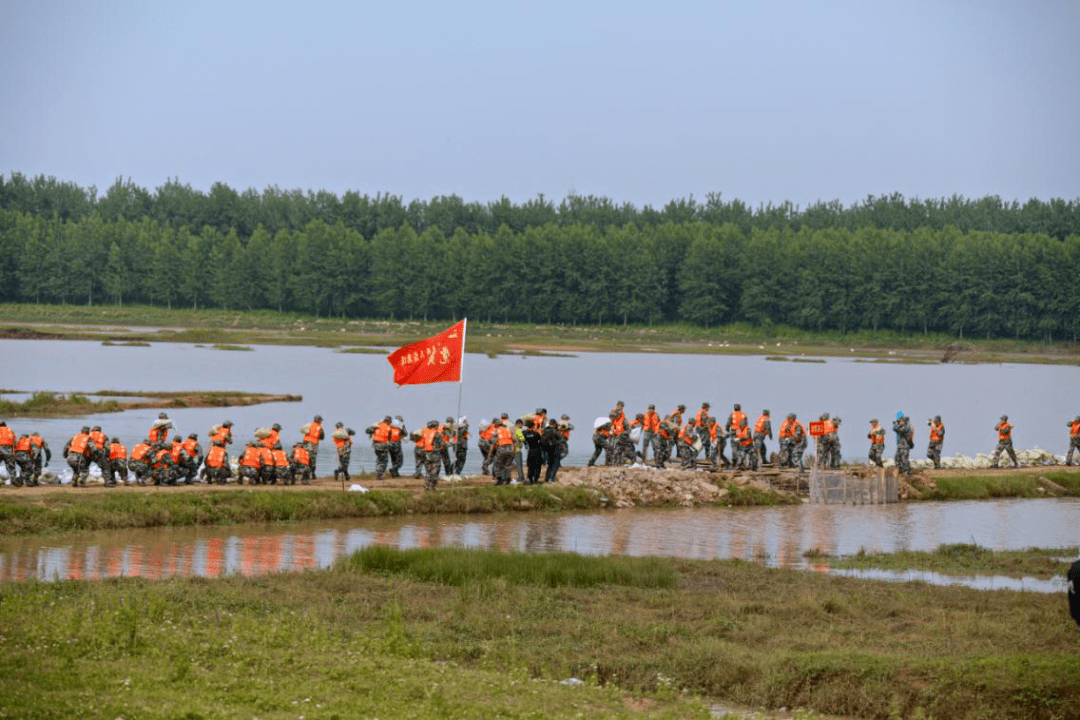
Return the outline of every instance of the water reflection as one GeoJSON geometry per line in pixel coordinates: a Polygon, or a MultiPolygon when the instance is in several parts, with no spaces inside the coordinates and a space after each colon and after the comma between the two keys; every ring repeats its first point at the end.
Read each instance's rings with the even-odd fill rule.
{"type": "Polygon", "coordinates": [[[177,576],[219,577],[234,574],[251,575],[329,567],[341,556],[374,544],[402,549],[453,546],[528,552],[570,551],[591,555],[667,556],[694,559],[739,559],[783,567],[805,567],[804,553],[812,549],[831,555],[849,555],[860,551],[932,550],[945,543],[972,542],[998,551],[1031,547],[1075,547],[1080,541],[1080,498],[1061,499],[853,506],[807,505],[777,508],[636,509],[585,513],[543,514],[539,513],[366,519],[233,528],[141,530],[97,533],[62,539],[6,539],[0,543],[0,581],[142,577],[156,579],[177,576]]]}

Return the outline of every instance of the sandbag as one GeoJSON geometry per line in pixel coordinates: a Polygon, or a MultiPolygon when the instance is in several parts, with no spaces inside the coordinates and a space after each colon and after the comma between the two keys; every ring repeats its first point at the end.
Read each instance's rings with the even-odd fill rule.
{"type": "Polygon", "coordinates": [[[304,437],[305,436],[309,433],[311,426],[310,422],[306,424],[304,424],[301,428],[301,433],[304,437]]]}
{"type": "Polygon", "coordinates": [[[345,440],[349,438],[349,432],[344,428],[337,428],[332,434],[332,438],[341,440],[345,440]]]}
{"type": "Polygon", "coordinates": [[[273,432],[268,428],[262,427],[256,429],[254,435],[256,439],[264,439],[271,436],[273,432]]]}
{"type": "Polygon", "coordinates": [[[631,428],[629,435],[631,441],[635,443],[639,442],[642,436],[643,430],[642,426],[638,425],[631,428]]]}

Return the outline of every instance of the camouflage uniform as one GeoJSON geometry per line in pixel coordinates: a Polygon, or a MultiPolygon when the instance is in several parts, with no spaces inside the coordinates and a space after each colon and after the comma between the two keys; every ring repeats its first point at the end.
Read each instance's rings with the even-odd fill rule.
{"type": "Polygon", "coordinates": [[[670,424],[666,420],[661,422],[661,427],[652,437],[654,461],[657,468],[665,468],[667,460],[670,456],[669,439],[671,433],[670,424]]]}
{"type": "Polygon", "coordinates": [[[945,431],[940,416],[936,416],[933,420],[928,423],[930,430],[930,439],[927,451],[927,458],[931,460],[935,468],[941,469],[941,456],[945,431]],[[941,439],[934,439],[935,434],[939,435],[941,439]]]}
{"type": "Polygon", "coordinates": [[[569,433],[575,429],[573,425],[569,422],[569,416],[564,414],[559,421],[560,438],[559,447],[559,455],[560,461],[568,455],[569,433]]]}
{"type": "Polygon", "coordinates": [[[436,489],[438,478],[443,463],[444,439],[437,421],[430,421],[426,427],[437,430],[432,437],[432,449],[425,452],[425,467],[426,473],[425,484],[425,488],[432,491],[436,489]]]}
{"type": "Polygon", "coordinates": [[[999,440],[991,460],[991,467],[996,468],[1002,452],[1006,452],[1012,461],[1014,468],[1019,466],[1013,447],[1012,437],[1011,436],[1012,426],[1007,423],[1007,416],[1003,415],[1000,421],[995,427],[995,431],[999,433],[999,440]],[[1007,432],[1004,438],[1001,435],[1001,428],[1007,425],[1007,432]]]}
{"type": "Polygon", "coordinates": [[[868,458],[870,462],[878,467],[883,467],[883,458],[884,440],[886,432],[884,428],[878,425],[878,420],[871,420],[871,429],[866,437],[871,441],[869,449],[868,458]],[[880,442],[875,442],[875,439],[880,439],[880,442]]]}
{"type": "Polygon", "coordinates": [[[393,426],[394,430],[389,448],[390,460],[390,468],[389,472],[391,477],[400,477],[400,471],[404,461],[404,455],[402,445],[402,439],[407,436],[407,431],[403,419],[400,415],[394,417],[398,422],[393,426]]]}
{"type": "Polygon", "coordinates": [[[791,465],[797,467],[800,473],[804,472],[803,458],[808,442],[807,436],[805,430],[802,425],[797,423],[794,429],[795,435],[793,439],[792,456],[791,465]]]}
{"type": "Polygon", "coordinates": [[[306,450],[306,444],[301,442],[294,445],[292,455],[290,458],[290,474],[287,483],[294,485],[298,478],[304,486],[310,484],[313,475],[313,471],[310,461],[310,452],[309,455],[309,462],[306,464],[296,459],[296,452],[297,448],[306,450]]]}
{"type": "Polygon", "coordinates": [[[33,476],[35,447],[30,440],[28,435],[19,436],[19,443],[26,439],[28,447],[26,451],[18,450],[18,442],[15,446],[14,459],[19,469],[19,474],[17,479],[13,475],[12,484],[18,486],[26,485],[30,486],[34,485],[33,476]]]}
{"type": "Polygon", "coordinates": [[[792,457],[795,443],[794,435],[784,435],[785,427],[790,426],[787,431],[794,432],[796,417],[794,413],[789,413],[784,423],[781,424],[779,440],[779,448],[778,463],[780,467],[793,467],[792,457]]]}
{"type": "MultiPolygon", "coordinates": [[[[14,459],[14,445],[15,437],[13,433],[10,436],[10,444],[0,445],[0,461],[6,469],[9,478],[15,485],[16,476],[16,463],[14,459]]],[[[6,422],[0,420],[0,427],[7,427],[6,422]]]]}
{"type": "Polygon", "coordinates": [[[466,417],[461,417],[457,425],[458,430],[454,450],[455,461],[453,470],[455,475],[461,475],[464,469],[467,460],[468,448],[468,436],[469,426],[466,417]]]}
{"type": "MultiPolygon", "coordinates": [[[[116,476],[119,476],[124,485],[129,485],[128,474],[128,461],[126,457],[124,458],[108,458],[109,468],[106,484],[110,486],[116,485],[116,476]]],[[[120,444],[119,438],[112,438],[110,446],[107,446],[107,455],[111,454],[111,444],[120,444]]]]}
{"type": "Polygon", "coordinates": [[[592,437],[594,445],[594,452],[587,464],[590,468],[594,466],[601,453],[607,449],[610,437],[608,433],[610,430],[610,423],[606,423],[595,429],[592,437]]]}
{"type": "Polygon", "coordinates": [[[159,458],[157,455],[160,449],[166,448],[166,444],[161,443],[152,451],[154,454],[152,471],[153,483],[155,486],[176,484],[175,471],[175,465],[170,454],[166,453],[159,458]]]}
{"type": "Polygon", "coordinates": [[[770,412],[766,409],[762,414],[765,419],[760,432],[755,428],[753,435],[754,452],[758,454],[761,463],[766,463],[768,459],[766,455],[766,451],[764,443],[766,438],[772,439],[773,437],[771,426],[770,412]]]}
{"type": "Polygon", "coordinates": [[[1067,425],[1070,429],[1070,436],[1069,447],[1066,456],[1066,465],[1072,466],[1073,462],[1073,457],[1074,453],[1080,455],[1080,426],[1080,415],[1067,423],[1067,425]]]}
{"type": "Polygon", "coordinates": [[[444,473],[447,477],[453,475],[454,463],[451,458],[450,449],[452,444],[451,441],[455,433],[456,429],[453,418],[447,417],[445,422],[440,428],[440,432],[443,436],[443,443],[440,450],[440,455],[443,463],[444,473]]]}
{"type": "MultiPolygon", "coordinates": [[[[493,439],[487,439],[481,436],[478,441],[478,448],[481,454],[482,459],[481,474],[491,474],[490,466],[492,454],[491,452],[493,445],[493,439]]],[[[481,428],[481,435],[498,422],[498,418],[493,418],[490,424],[481,428]]]]}
{"type": "Polygon", "coordinates": [[[420,431],[416,430],[410,434],[410,438],[414,443],[414,477],[419,478],[423,477],[426,460],[426,454],[422,447],[421,440],[422,435],[420,431]]]}
{"type": "Polygon", "coordinates": [[[695,438],[699,438],[697,425],[691,418],[685,431],[685,435],[680,432],[676,439],[678,456],[680,460],[680,466],[684,469],[693,469],[696,465],[696,460],[698,451],[692,443],[695,438]]]}
{"type": "Polygon", "coordinates": [[[910,478],[911,474],[910,458],[909,457],[911,447],[913,447],[913,431],[906,415],[893,422],[893,430],[896,435],[896,448],[894,459],[899,472],[903,473],[906,477],[910,478]]]}
{"type": "Polygon", "coordinates": [[[350,428],[344,428],[343,423],[338,423],[334,431],[345,430],[348,436],[346,440],[342,441],[339,439],[335,438],[335,446],[338,462],[338,466],[334,472],[334,477],[335,481],[340,475],[345,481],[351,480],[349,469],[353,444],[353,438],[355,431],[350,428]]]}
{"type": "Polygon", "coordinates": [[[841,443],[839,439],[839,430],[841,423],[841,417],[836,417],[833,421],[834,428],[832,433],[830,433],[831,459],[831,469],[840,469],[842,456],[841,449],[841,443]]]}
{"type": "MultiPolygon", "coordinates": [[[[71,440],[66,444],[63,450],[63,453],[69,466],[72,470],[72,487],[85,487],[89,471],[89,459],[87,454],[93,445],[93,443],[87,439],[86,449],[83,453],[73,452],[70,451],[71,440]]],[[[83,427],[79,434],[89,435],[89,427],[83,427]]]]}
{"type": "Polygon", "coordinates": [[[390,454],[391,444],[389,441],[389,429],[387,429],[387,441],[376,441],[374,437],[380,426],[390,424],[391,418],[387,415],[381,423],[374,424],[365,429],[365,433],[372,438],[372,447],[376,459],[375,466],[375,479],[380,481],[390,465],[391,459],[390,454]]]}
{"type": "Polygon", "coordinates": [[[710,418],[710,422],[716,425],[716,439],[712,444],[709,457],[712,462],[712,466],[714,470],[718,470],[722,467],[730,467],[731,461],[725,456],[725,448],[727,444],[727,436],[719,426],[718,422],[714,418],[710,418]]]}

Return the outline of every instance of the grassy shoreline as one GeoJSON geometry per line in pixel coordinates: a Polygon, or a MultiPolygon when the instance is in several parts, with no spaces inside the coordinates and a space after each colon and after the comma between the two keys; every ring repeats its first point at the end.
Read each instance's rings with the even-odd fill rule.
{"type": "MultiPolygon", "coordinates": [[[[805,356],[842,356],[893,362],[941,362],[947,354],[951,362],[1020,362],[1080,364],[1080,346],[1063,342],[1051,345],[1036,341],[962,339],[936,334],[859,331],[855,333],[824,332],[816,333],[781,326],[761,327],[739,324],[709,329],[689,325],[569,326],[487,323],[470,321],[467,351],[492,355],[511,354],[599,352],[646,352],[763,355],[793,359],[805,356]]],[[[307,345],[342,348],[363,347],[396,347],[443,330],[449,321],[392,321],[319,318],[291,313],[174,309],[145,306],[96,306],[1,304],[0,337],[17,338],[93,340],[114,343],[178,342],[240,346],[255,344],[307,345]]]]}
{"type": "Polygon", "coordinates": [[[986,574],[1033,577],[1043,579],[1064,575],[1076,558],[1076,548],[1032,548],[1014,551],[996,551],[973,544],[962,543],[941,545],[933,551],[866,552],[862,550],[855,555],[836,558],[813,554],[814,559],[835,568],[854,569],[915,570],[961,575],[986,574]]]}
{"type": "MultiPolygon", "coordinates": [[[[60,393],[48,391],[35,391],[30,398],[22,402],[0,399],[0,416],[5,418],[16,417],[74,417],[90,414],[118,412],[134,409],[172,409],[202,407],[238,407],[277,402],[302,402],[303,396],[296,395],[227,391],[167,391],[157,392],[103,390],[95,392],[60,393]],[[115,397],[137,397],[141,400],[116,400],[115,397]],[[110,398],[100,400],[94,398],[110,398]]],[[[27,391],[4,389],[0,394],[23,393],[27,391]]]]}
{"type": "Polygon", "coordinates": [[[744,562],[582,557],[568,554],[524,555],[471,550],[404,551],[371,547],[327,570],[246,578],[13,583],[0,586],[1,714],[29,718],[61,716],[228,718],[453,716],[571,717],[580,716],[708,717],[709,698],[774,708],[785,707],[864,718],[1068,718],[1080,701],[1080,636],[1060,597],[1023,592],[986,592],[913,583],[894,584],[767,568],[744,562]],[[560,684],[573,676],[581,685],[560,684]]]}

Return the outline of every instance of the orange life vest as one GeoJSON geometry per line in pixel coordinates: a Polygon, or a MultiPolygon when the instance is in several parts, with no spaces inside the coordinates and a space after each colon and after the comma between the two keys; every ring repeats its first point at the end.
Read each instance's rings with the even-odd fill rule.
{"type": "Polygon", "coordinates": [[[793,437],[805,437],[805,429],[803,425],[796,420],[794,423],[793,433],[793,437]]]}
{"type": "Polygon", "coordinates": [[[126,459],[127,455],[126,450],[122,444],[116,442],[109,444],[109,460],[126,459]]]}
{"type": "Polygon", "coordinates": [[[753,441],[751,435],[749,427],[745,425],[740,425],[736,431],[736,436],[742,446],[747,446],[751,445],[753,441]]]}
{"type": "Polygon", "coordinates": [[[535,415],[533,426],[535,430],[541,431],[543,428],[546,421],[546,416],[542,415],[535,415]]]}
{"type": "Polygon", "coordinates": [[[196,447],[198,443],[197,439],[193,438],[189,438],[183,442],[182,445],[185,451],[192,457],[197,456],[196,447]]]}
{"type": "Polygon", "coordinates": [[[262,446],[257,448],[259,451],[262,464],[265,467],[273,465],[273,457],[272,452],[269,448],[262,446]]]}
{"type": "Polygon", "coordinates": [[[131,460],[138,461],[142,461],[151,449],[150,445],[146,443],[140,443],[133,447],[131,454],[131,460]]]}
{"type": "Polygon", "coordinates": [[[219,440],[226,444],[232,441],[231,428],[222,427],[218,432],[210,436],[209,440],[211,444],[219,440]]]}
{"type": "Polygon", "coordinates": [[[695,419],[698,426],[703,426],[705,421],[709,417],[707,408],[702,407],[695,416],[695,419]]]}
{"type": "Polygon", "coordinates": [[[884,444],[885,440],[885,433],[884,428],[877,426],[872,428],[870,434],[872,444],[884,444]]]}
{"type": "Polygon", "coordinates": [[[796,421],[792,419],[785,419],[781,424],[779,429],[778,436],[781,438],[794,437],[794,429],[796,421]]]}
{"type": "Polygon", "coordinates": [[[942,423],[938,425],[932,425],[930,431],[930,440],[935,442],[939,442],[943,440],[944,432],[944,427],[942,423]]]}
{"type": "Polygon", "coordinates": [[[310,461],[309,454],[305,447],[298,445],[293,447],[293,461],[297,463],[305,466],[309,465],[310,461]]]}
{"type": "Polygon", "coordinates": [[[179,463],[182,454],[184,450],[183,444],[175,441],[169,451],[174,463],[179,463]]]}
{"type": "Polygon", "coordinates": [[[20,437],[14,446],[15,452],[30,452],[31,448],[31,444],[30,440],[28,436],[20,437]]]}
{"type": "Polygon", "coordinates": [[[255,468],[261,467],[262,450],[265,449],[258,446],[247,446],[239,464],[243,466],[255,468]]]}
{"type": "Polygon", "coordinates": [[[334,437],[333,440],[336,447],[339,451],[344,447],[352,444],[352,440],[348,437],[344,438],[338,438],[334,437]]]}
{"type": "Polygon", "coordinates": [[[153,442],[165,442],[168,435],[168,429],[165,427],[154,428],[152,427],[148,434],[148,438],[153,442]]]}
{"type": "Polygon", "coordinates": [[[719,427],[718,423],[715,422],[708,426],[708,430],[709,436],[711,441],[715,442],[717,440],[719,427]]]}
{"type": "Polygon", "coordinates": [[[86,455],[88,445],[90,438],[88,434],[84,433],[79,433],[73,437],[69,446],[69,452],[82,455],[86,455]]]}
{"type": "Polygon", "coordinates": [[[0,426],[0,446],[13,446],[15,442],[15,435],[11,428],[6,426],[0,426]]]}
{"type": "Polygon", "coordinates": [[[386,422],[381,422],[376,428],[372,436],[373,442],[380,443],[385,443],[390,441],[391,430],[392,428],[391,424],[386,422]]]}
{"type": "Polygon", "coordinates": [[[761,415],[755,423],[754,430],[755,433],[764,433],[766,423],[770,421],[770,417],[765,415],[761,415]]]}
{"type": "Polygon", "coordinates": [[[212,468],[219,468],[223,467],[226,454],[225,448],[221,446],[216,445],[212,446],[207,454],[205,461],[206,466],[212,468]]]}
{"type": "Polygon", "coordinates": [[[480,439],[491,441],[495,435],[497,430],[497,426],[493,423],[492,423],[481,431],[479,435],[480,439]]]}
{"type": "Polygon", "coordinates": [[[999,441],[1005,441],[1011,439],[1012,425],[1006,422],[1001,422],[998,426],[998,433],[999,441]]]}
{"type": "Polygon", "coordinates": [[[107,443],[107,438],[103,431],[98,430],[91,432],[90,437],[99,449],[104,449],[107,443]]]}
{"type": "Polygon", "coordinates": [[[429,428],[425,427],[422,431],[420,443],[423,450],[427,452],[434,452],[434,438],[439,432],[439,428],[429,428]]]}
{"type": "Polygon", "coordinates": [[[676,410],[669,415],[671,422],[678,426],[682,426],[682,412],[676,410]]]}
{"type": "Polygon", "coordinates": [[[1070,436],[1074,438],[1080,436],[1080,422],[1073,422],[1070,427],[1070,436]]]}
{"type": "Polygon", "coordinates": [[[393,443],[401,440],[404,436],[404,431],[400,428],[396,426],[391,426],[389,436],[389,442],[393,443]]]}
{"type": "Polygon", "coordinates": [[[288,467],[289,463],[287,456],[283,449],[273,449],[271,452],[274,467],[288,467]]]}
{"type": "Polygon", "coordinates": [[[745,413],[741,411],[733,411],[730,416],[730,420],[732,427],[738,428],[745,421],[746,417],[745,413]]]}
{"type": "Polygon", "coordinates": [[[660,423],[660,416],[654,411],[647,411],[644,416],[644,420],[643,427],[645,431],[654,432],[654,433],[659,429],[660,423]]]}
{"type": "Polygon", "coordinates": [[[693,422],[690,422],[679,432],[678,439],[688,444],[692,444],[694,440],[694,436],[696,435],[696,426],[693,422]]]}
{"type": "Polygon", "coordinates": [[[158,451],[155,456],[155,461],[153,465],[154,468],[160,468],[169,464],[165,458],[171,458],[171,451],[166,448],[158,451]]]}
{"type": "Polygon", "coordinates": [[[44,442],[40,435],[34,433],[30,435],[30,439],[32,443],[35,447],[40,448],[43,446],[44,442]]]}
{"type": "Polygon", "coordinates": [[[304,437],[304,441],[310,444],[316,444],[320,441],[320,437],[322,430],[322,426],[320,422],[313,421],[313,422],[309,424],[309,429],[307,433],[304,437]]]}
{"type": "Polygon", "coordinates": [[[496,444],[499,446],[503,446],[512,445],[514,441],[513,438],[513,434],[509,427],[502,426],[497,427],[497,435],[496,444]]]}
{"type": "Polygon", "coordinates": [[[833,420],[823,420],[823,426],[824,434],[828,435],[836,432],[836,427],[832,421],[833,420]]]}
{"type": "Polygon", "coordinates": [[[625,414],[619,413],[616,418],[611,420],[611,430],[613,435],[620,435],[623,433],[625,426],[625,414]]]}

